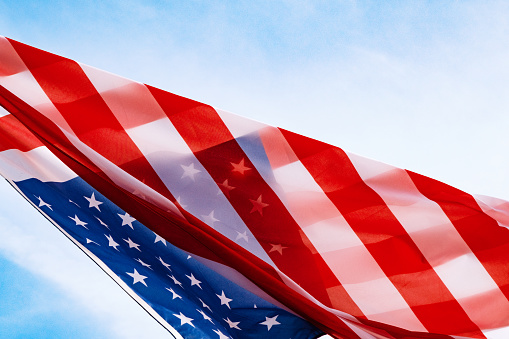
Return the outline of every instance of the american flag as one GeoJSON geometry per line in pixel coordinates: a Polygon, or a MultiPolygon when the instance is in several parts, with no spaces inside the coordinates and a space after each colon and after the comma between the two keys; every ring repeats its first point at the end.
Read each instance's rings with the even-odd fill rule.
{"type": "Polygon", "coordinates": [[[0,140],[1,160],[0,171],[22,195],[62,232],[91,258],[175,337],[194,338],[257,338],[261,336],[275,338],[314,338],[322,332],[264,293],[251,283],[239,276],[232,282],[194,258],[190,253],[180,250],[150,230],[114,204],[71,171],[42,145],[32,148],[38,144],[37,140],[11,138],[12,131],[23,131],[30,134],[10,115],[0,118],[2,134],[0,140]],[[16,149],[11,148],[13,144],[7,144],[7,139],[18,144],[16,149]],[[24,155],[17,150],[25,148],[24,155]],[[44,158],[44,164],[39,159],[44,158]]]}
{"type": "Polygon", "coordinates": [[[351,154],[339,148],[282,129],[255,122],[212,107],[63,58],[5,38],[0,38],[0,104],[12,114],[2,117],[3,163],[14,167],[1,173],[91,256],[108,266],[104,269],[130,287],[162,321],[181,331],[216,331],[233,337],[268,336],[284,328],[306,337],[321,333],[298,316],[337,338],[505,338],[509,335],[508,202],[486,197],[475,197],[433,179],[351,154]],[[29,166],[15,162],[26,158],[49,178],[29,175],[21,181],[13,175],[29,166]],[[162,292],[172,304],[187,301],[181,310],[159,305],[162,292]],[[44,169],[43,164],[50,157],[59,158],[61,170],[44,169]],[[53,174],[67,171],[76,174],[66,180],[51,180],[53,174]],[[234,317],[235,301],[246,300],[236,307],[248,313],[234,317]],[[122,252],[122,263],[115,267],[117,252],[122,252]],[[52,214],[49,206],[64,212],[52,214]],[[249,293],[245,296],[233,297],[234,293],[249,293]],[[24,148],[19,139],[33,146],[24,148]],[[198,322],[210,326],[198,329],[198,322]]]}

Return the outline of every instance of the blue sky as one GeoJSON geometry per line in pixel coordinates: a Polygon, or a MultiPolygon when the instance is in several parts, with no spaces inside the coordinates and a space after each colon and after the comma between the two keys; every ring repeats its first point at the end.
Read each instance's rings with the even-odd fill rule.
{"type": "MultiPolygon", "coordinates": [[[[431,176],[470,192],[509,199],[508,114],[509,42],[507,38],[509,6],[505,1],[389,1],[182,1],[85,1],[0,1],[0,34],[108,71],[159,87],[232,112],[329,142],[352,152],[431,176]]],[[[0,191],[0,329],[7,328],[9,337],[101,337],[136,338],[145,330],[154,338],[165,337],[165,332],[79,251],[16,195],[8,185],[1,183],[0,191]]]]}
{"type": "Polygon", "coordinates": [[[5,338],[70,338],[80,338],[104,337],[106,333],[89,325],[93,322],[90,316],[80,314],[74,306],[70,306],[68,298],[48,281],[42,280],[38,276],[8,260],[2,259],[0,263],[1,276],[0,281],[2,304],[0,311],[0,320],[1,336],[5,338]],[[47,330],[50,323],[51,330],[47,330]]]}

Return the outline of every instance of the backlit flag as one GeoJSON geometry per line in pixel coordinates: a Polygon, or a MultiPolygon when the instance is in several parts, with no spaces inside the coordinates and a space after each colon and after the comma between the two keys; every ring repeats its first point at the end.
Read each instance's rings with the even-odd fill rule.
{"type": "Polygon", "coordinates": [[[288,310],[244,278],[238,277],[232,282],[196,260],[192,255],[177,248],[147,228],[91,187],[68,168],[35,139],[11,114],[0,118],[0,171],[25,198],[91,258],[175,337],[192,338],[227,338],[231,337],[254,338],[314,338],[322,332],[288,310]]]}
{"type": "Polygon", "coordinates": [[[306,338],[321,334],[314,326],[336,338],[507,338],[509,334],[509,203],[491,198],[473,196],[421,175],[357,156],[336,147],[281,129],[261,124],[167,92],[104,72],[5,38],[0,38],[0,103],[10,114],[1,118],[0,170],[7,179],[167,328],[173,327],[185,337],[243,337],[306,338]]]}

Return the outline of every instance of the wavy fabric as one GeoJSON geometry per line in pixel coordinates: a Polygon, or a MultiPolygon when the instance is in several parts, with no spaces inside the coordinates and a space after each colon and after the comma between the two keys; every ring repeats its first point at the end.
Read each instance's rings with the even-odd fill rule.
{"type": "MultiPolygon", "coordinates": [[[[69,171],[77,175],[99,195],[130,215],[177,249],[197,257],[212,270],[224,267],[253,284],[270,300],[337,338],[505,338],[509,333],[509,253],[508,206],[506,202],[484,197],[478,198],[427,177],[351,154],[337,147],[278,128],[259,123],[153,87],[135,82],[5,38],[0,38],[0,104],[11,114],[1,118],[0,161],[6,164],[39,145],[64,164],[61,175],[69,171]],[[31,146],[16,145],[22,134],[31,146]]],[[[35,177],[11,170],[1,172],[13,181],[35,177]]],[[[41,182],[57,174],[42,170],[41,182]]],[[[46,157],[35,153],[29,157],[46,157]]],[[[233,333],[243,338],[244,332],[233,333]]]]}

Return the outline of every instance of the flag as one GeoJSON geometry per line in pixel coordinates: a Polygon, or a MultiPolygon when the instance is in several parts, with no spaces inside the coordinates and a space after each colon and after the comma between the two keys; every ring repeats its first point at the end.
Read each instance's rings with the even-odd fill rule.
{"type": "MultiPolygon", "coordinates": [[[[249,331],[242,328],[240,317],[262,338],[283,328],[283,318],[300,334],[313,336],[319,333],[301,318],[336,338],[506,338],[509,332],[509,257],[508,203],[489,197],[476,197],[421,175],[354,155],[334,146],[241,117],[153,87],[128,80],[6,38],[0,38],[0,104],[8,111],[13,127],[5,127],[6,144],[24,155],[42,146],[46,153],[28,161],[49,177],[66,170],[76,175],[71,190],[57,185],[66,198],[80,187],[67,203],[77,207],[70,215],[50,215],[45,204],[62,206],[45,200],[36,182],[69,182],[30,175],[20,181],[9,172],[5,175],[37,207],[105,265],[128,286],[166,323],[180,330],[195,330],[191,309],[206,311],[197,300],[205,298],[200,288],[208,287],[209,304],[213,299],[220,310],[206,313],[216,327],[196,331],[216,330],[233,337],[249,337],[249,331]],[[190,309],[159,308],[161,291],[150,297],[141,294],[152,280],[164,279],[159,288],[171,298],[180,291],[173,278],[188,288],[190,309]],[[265,300],[267,313],[261,314],[254,296],[238,298],[249,300],[249,313],[235,318],[221,278],[265,300]],[[117,252],[110,242],[127,254],[123,265],[110,267],[107,262],[117,252]],[[164,269],[164,254],[180,267],[172,277],[164,269]],[[62,163],[55,172],[42,165],[50,155],[62,163]],[[37,148],[20,147],[19,140],[32,140],[37,148]],[[103,220],[100,201],[113,219],[103,220]],[[108,250],[105,259],[94,253],[92,249],[108,250]],[[148,252],[143,258],[132,242],[148,252]],[[91,228],[103,231],[92,237],[91,228]],[[157,251],[169,248],[172,253],[162,254],[157,251]],[[78,213],[87,208],[87,217],[78,213]],[[144,234],[135,232],[144,225],[144,234]]],[[[17,166],[15,172],[26,169],[26,164],[17,166]]]]}

